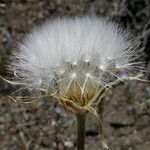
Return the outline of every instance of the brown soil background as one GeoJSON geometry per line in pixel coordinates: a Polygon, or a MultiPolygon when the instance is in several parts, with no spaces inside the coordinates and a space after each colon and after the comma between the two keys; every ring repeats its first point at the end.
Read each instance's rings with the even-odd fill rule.
{"type": "MultiPolygon", "coordinates": [[[[93,14],[99,16],[104,16],[109,17],[123,25],[126,28],[134,33],[142,42],[141,46],[145,46],[145,53],[142,59],[146,60],[146,69],[150,70],[150,20],[150,0],[42,0],[8,0],[4,1],[0,1],[0,74],[4,76],[9,76],[5,65],[12,50],[16,46],[16,41],[20,41],[24,34],[30,30],[34,25],[41,24],[44,20],[62,16],[90,15],[93,14]]],[[[29,104],[21,104],[15,103],[6,96],[16,88],[0,80],[0,150],[76,150],[76,126],[75,117],[71,114],[66,113],[61,106],[58,105],[54,102],[43,100],[29,104]]],[[[106,138],[112,150],[149,150],[150,144],[150,84],[132,81],[118,86],[105,98],[103,124],[106,138]]],[[[88,115],[87,118],[85,150],[102,150],[98,135],[96,123],[93,116],[88,115]]],[[[144,77],[149,77],[146,73],[144,77]]]]}

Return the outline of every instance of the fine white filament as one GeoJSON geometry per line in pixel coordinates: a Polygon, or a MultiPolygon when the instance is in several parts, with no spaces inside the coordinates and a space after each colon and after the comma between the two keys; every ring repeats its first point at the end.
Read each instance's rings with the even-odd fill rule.
{"type": "Polygon", "coordinates": [[[139,43],[132,39],[132,36],[118,25],[117,24],[100,17],[76,17],[74,18],[65,18],[50,20],[42,25],[35,28],[26,36],[22,43],[19,44],[18,49],[13,52],[11,64],[11,68],[14,69],[16,74],[22,82],[32,85],[32,89],[39,89],[41,88],[48,92],[51,91],[58,92],[62,95],[66,94],[70,91],[77,91],[81,94],[81,98],[84,92],[90,90],[88,89],[94,90],[99,87],[104,87],[108,85],[110,81],[113,81],[124,76],[130,76],[135,70],[139,69],[140,62],[137,61],[140,55],[139,54],[140,51],[138,47],[139,43]]]}

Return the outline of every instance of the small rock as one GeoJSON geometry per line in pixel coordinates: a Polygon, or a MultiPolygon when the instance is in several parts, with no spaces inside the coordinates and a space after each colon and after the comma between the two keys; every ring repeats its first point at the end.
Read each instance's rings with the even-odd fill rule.
{"type": "Polygon", "coordinates": [[[16,125],[11,127],[10,129],[9,127],[9,132],[10,134],[14,134],[17,133],[19,128],[21,128],[21,125],[19,123],[17,124],[16,125]]]}
{"type": "Polygon", "coordinates": [[[65,112],[63,108],[59,107],[56,107],[55,109],[57,113],[63,117],[67,117],[67,113],[65,112]]]}
{"type": "Polygon", "coordinates": [[[9,128],[9,133],[11,134],[15,134],[17,132],[17,128],[16,127],[13,127],[9,128]]]}
{"type": "Polygon", "coordinates": [[[38,102],[33,102],[32,105],[32,109],[35,110],[39,110],[41,108],[41,104],[38,102]]]}
{"type": "Polygon", "coordinates": [[[70,141],[66,141],[65,140],[64,145],[69,148],[73,148],[74,146],[74,144],[70,141]]]}

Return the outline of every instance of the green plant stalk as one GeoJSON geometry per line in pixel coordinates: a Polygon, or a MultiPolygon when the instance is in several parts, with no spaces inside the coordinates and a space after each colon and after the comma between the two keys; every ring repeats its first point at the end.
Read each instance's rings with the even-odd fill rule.
{"type": "Polygon", "coordinates": [[[77,119],[77,150],[84,150],[85,136],[85,114],[83,113],[78,114],[76,115],[77,119]]]}

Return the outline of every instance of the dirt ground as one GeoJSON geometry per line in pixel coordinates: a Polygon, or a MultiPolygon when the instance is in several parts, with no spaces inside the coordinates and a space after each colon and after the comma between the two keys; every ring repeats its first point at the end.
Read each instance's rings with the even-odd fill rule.
{"type": "MultiPolygon", "coordinates": [[[[16,41],[20,41],[24,34],[30,30],[35,24],[41,24],[44,20],[54,18],[52,17],[83,15],[100,15],[112,18],[114,20],[121,23],[126,28],[133,32],[142,40],[142,44],[145,48],[145,53],[143,57],[146,61],[146,69],[150,71],[150,41],[150,2],[147,0],[135,0],[131,1],[125,0],[64,0],[21,0],[12,1],[6,0],[5,3],[0,1],[0,74],[7,77],[8,75],[5,64],[11,52],[15,47],[16,41]]],[[[65,112],[64,109],[53,101],[52,102],[42,99],[40,101],[29,104],[21,104],[13,102],[7,95],[13,91],[15,87],[11,86],[0,80],[0,150],[76,150],[76,118],[71,114],[65,112]]],[[[106,139],[109,145],[112,150],[149,150],[150,144],[150,87],[148,83],[133,81],[125,84],[121,84],[115,88],[112,92],[105,97],[104,102],[104,108],[103,123],[106,139]]],[[[86,133],[85,150],[101,150],[103,149],[99,141],[99,139],[96,122],[92,115],[88,115],[86,119],[86,133]]]]}

